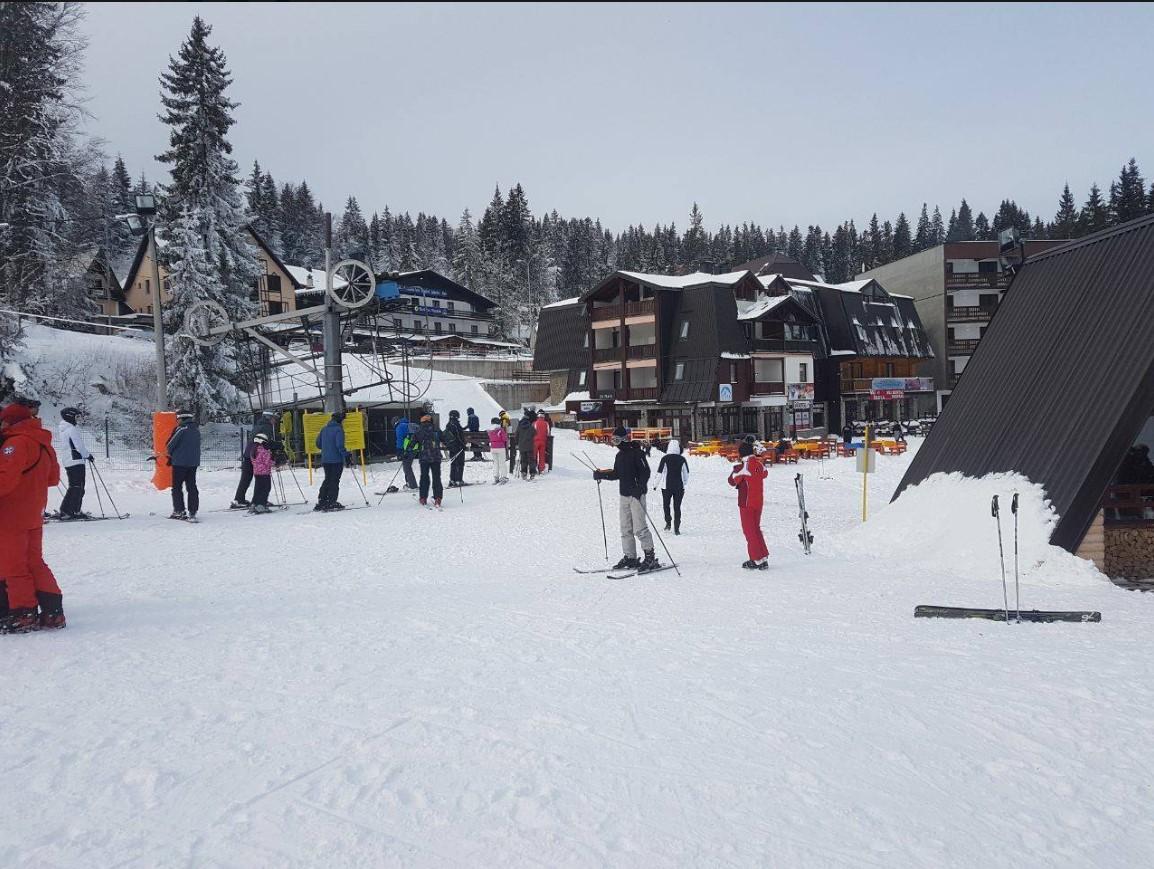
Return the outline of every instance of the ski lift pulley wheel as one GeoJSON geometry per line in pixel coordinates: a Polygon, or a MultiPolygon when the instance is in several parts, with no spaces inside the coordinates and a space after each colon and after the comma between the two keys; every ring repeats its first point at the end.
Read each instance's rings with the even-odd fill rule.
{"type": "Polygon", "coordinates": [[[358,260],[348,259],[340,262],[333,268],[334,286],[328,292],[331,299],[338,304],[346,308],[361,308],[373,299],[376,293],[376,277],[368,265],[358,260]],[[337,277],[345,282],[341,287],[335,286],[337,277]]]}
{"type": "Polygon", "coordinates": [[[231,321],[226,310],[218,303],[208,300],[195,303],[186,313],[184,324],[185,331],[192,341],[200,346],[213,346],[223,341],[226,336],[226,332],[211,333],[215,330],[230,326],[231,321]]]}

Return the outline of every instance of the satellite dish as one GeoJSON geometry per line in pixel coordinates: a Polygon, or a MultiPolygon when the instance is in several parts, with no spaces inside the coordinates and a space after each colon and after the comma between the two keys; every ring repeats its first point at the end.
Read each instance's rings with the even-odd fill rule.
{"type": "Polygon", "coordinates": [[[204,347],[213,346],[223,341],[231,324],[227,311],[218,303],[211,301],[202,301],[194,304],[186,313],[184,321],[184,331],[193,342],[204,347]]]}
{"type": "Polygon", "coordinates": [[[332,300],[343,307],[353,309],[362,307],[374,298],[376,290],[376,279],[371,267],[360,261],[350,259],[339,262],[333,269],[333,287],[327,291],[332,300]],[[338,287],[338,279],[344,282],[338,287]]]}

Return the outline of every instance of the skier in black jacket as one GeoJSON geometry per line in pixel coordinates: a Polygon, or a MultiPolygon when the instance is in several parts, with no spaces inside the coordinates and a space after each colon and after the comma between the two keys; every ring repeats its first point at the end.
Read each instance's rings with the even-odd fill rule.
{"type": "Polygon", "coordinates": [[[668,443],[665,456],[661,458],[658,467],[658,485],[655,489],[660,488],[662,492],[665,523],[665,530],[669,531],[671,527],[676,535],[680,535],[681,515],[681,507],[688,478],[688,468],[686,459],[682,454],[679,440],[671,439],[668,443]]]}
{"type": "Polygon", "coordinates": [[[481,451],[476,447],[479,441],[480,425],[479,419],[472,407],[467,408],[467,429],[470,433],[474,433],[473,447],[473,456],[472,461],[478,462],[485,461],[481,451]]]}
{"type": "Polygon", "coordinates": [[[645,497],[650,474],[649,465],[637,443],[629,440],[627,429],[619,426],[614,432],[613,441],[618,450],[612,470],[600,469],[594,472],[594,480],[617,480],[619,484],[619,511],[623,558],[615,565],[614,570],[632,568],[641,573],[650,571],[660,566],[655,556],[653,540],[646,521],[645,497]],[[635,537],[641,541],[644,556],[644,560],[638,560],[635,537]]]}
{"type": "Polygon", "coordinates": [[[441,508],[443,493],[440,468],[442,459],[441,435],[434,426],[430,415],[423,415],[420,421],[420,425],[410,433],[418,457],[420,468],[419,497],[421,506],[426,506],[431,483],[435,506],[441,508]]]}
{"type": "Polygon", "coordinates": [[[464,430],[460,422],[460,412],[452,409],[449,421],[444,431],[443,443],[451,458],[449,487],[459,487],[463,484],[465,440],[464,430]]]}
{"type": "Polygon", "coordinates": [[[535,424],[535,415],[531,408],[526,408],[523,417],[518,421],[516,431],[516,450],[520,457],[521,473],[521,479],[535,479],[537,472],[537,468],[534,455],[535,424]]]}

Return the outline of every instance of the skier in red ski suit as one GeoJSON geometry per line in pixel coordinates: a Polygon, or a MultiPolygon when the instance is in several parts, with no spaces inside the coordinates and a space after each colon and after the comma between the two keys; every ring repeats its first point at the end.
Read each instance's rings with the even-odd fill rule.
{"type": "Polygon", "coordinates": [[[543,411],[539,411],[538,419],[533,423],[534,429],[534,459],[539,473],[544,473],[546,469],[547,441],[549,435],[550,427],[543,411]]]}
{"type": "Polygon", "coordinates": [[[763,482],[767,475],[760,453],[765,450],[748,438],[739,445],[740,463],[736,464],[727,481],[738,490],[738,505],[742,528],[746,540],[749,559],[742,564],[743,568],[754,570],[768,570],[768,550],[760,525],[763,502],[763,482]]]}
{"type": "Polygon", "coordinates": [[[0,582],[6,583],[8,612],[0,612],[0,633],[22,633],[43,628],[63,628],[65,624],[61,592],[54,576],[42,558],[43,525],[48,489],[60,482],[60,469],[52,444],[52,436],[25,405],[12,404],[0,411],[0,556],[0,582]]]}

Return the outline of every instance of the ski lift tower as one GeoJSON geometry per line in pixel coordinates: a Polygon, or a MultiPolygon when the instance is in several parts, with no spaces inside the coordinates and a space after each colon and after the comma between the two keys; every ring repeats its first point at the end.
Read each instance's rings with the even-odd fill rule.
{"type": "Polygon", "coordinates": [[[328,414],[343,410],[344,400],[340,315],[365,306],[376,296],[376,279],[371,267],[358,260],[348,259],[331,266],[331,214],[325,213],[325,258],[326,288],[324,304],[279,314],[269,315],[233,323],[223,306],[213,301],[202,301],[189,308],[184,321],[184,333],[199,346],[211,346],[219,343],[232,333],[243,333],[252,339],[314,374],[323,382],[323,407],[328,414]],[[323,375],[307,360],[299,358],[258,332],[259,327],[294,320],[302,320],[320,315],[323,323],[324,366],[323,375]],[[343,282],[337,289],[334,278],[340,278],[343,282]]]}

